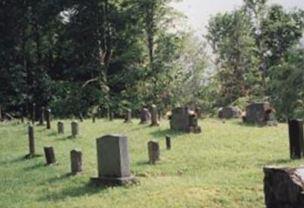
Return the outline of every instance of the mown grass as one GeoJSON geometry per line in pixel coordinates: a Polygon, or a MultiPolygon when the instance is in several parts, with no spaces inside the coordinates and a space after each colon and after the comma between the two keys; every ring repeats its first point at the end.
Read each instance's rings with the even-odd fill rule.
{"type": "Polygon", "coordinates": [[[107,208],[112,207],[146,207],[193,207],[216,208],[264,208],[263,183],[263,165],[274,165],[295,166],[300,165],[302,161],[289,161],[289,154],[287,124],[281,124],[277,127],[267,127],[263,128],[243,125],[236,120],[229,121],[225,123],[215,119],[207,119],[199,122],[203,129],[203,134],[182,134],[169,131],[168,121],[162,121],[160,128],[152,128],[147,125],[138,125],[138,120],[133,120],[133,124],[124,124],[122,120],[109,121],[99,120],[93,124],[89,119],[80,124],[80,139],[70,139],[70,120],[65,121],[65,135],[56,135],[56,120],[52,124],[52,130],[47,130],[43,127],[35,126],[36,146],[37,153],[43,155],[43,146],[52,145],[55,149],[58,165],[47,167],[43,156],[28,160],[23,159],[28,152],[27,128],[26,124],[0,124],[0,208],[28,207],[47,208],[51,207],[70,208],[79,207],[84,208],[103,207],[107,208]],[[110,188],[97,188],[89,184],[90,177],[97,176],[96,151],[96,138],[110,133],[120,133],[128,136],[132,173],[138,177],[140,183],[134,186],[110,188]],[[84,172],[77,176],[69,176],[70,168],[70,151],[74,148],[80,148],[83,152],[84,172]],[[155,166],[148,165],[147,142],[152,138],[160,141],[161,147],[161,161],[155,166]],[[165,150],[165,137],[168,133],[173,138],[171,151],[165,150]]]}

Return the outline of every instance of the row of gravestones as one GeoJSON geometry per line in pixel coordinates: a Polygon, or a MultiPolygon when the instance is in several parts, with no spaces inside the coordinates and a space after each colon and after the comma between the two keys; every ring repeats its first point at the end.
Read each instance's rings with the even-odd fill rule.
{"type": "MultiPolygon", "coordinates": [[[[129,161],[128,140],[126,136],[118,135],[108,135],[97,139],[97,145],[98,177],[91,179],[94,183],[107,186],[118,185],[123,185],[135,182],[135,177],[131,176],[130,169],[129,161]]],[[[83,171],[82,164],[82,151],[74,149],[70,152],[71,160],[71,173],[76,174],[83,171]]],[[[155,164],[160,158],[160,152],[159,143],[155,141],[148,141],[148,148],[149,164],[155,164]]],[[[34,127],[30,124],[28,128],[29,150],[29,154],[25,156],[28,159],[38,156],[35,151],[35,140],[34,127]]],[[[46,146],[44,149],[45,157],[46,161],[46,165],[56,164],[56,160],[54,148],[50,146],[46,146]]],[[[79,132],[79,127],[77,122],[71,122],[72,133],[72,137],[76,137],[79,132]]],[[[58,122],[58,134],[64,133],[64,126],[62,122],[58,122]]],[[[166,136],[166,146],[167,150],[171,150],[171,138],[168,136],[166,136]]]]}

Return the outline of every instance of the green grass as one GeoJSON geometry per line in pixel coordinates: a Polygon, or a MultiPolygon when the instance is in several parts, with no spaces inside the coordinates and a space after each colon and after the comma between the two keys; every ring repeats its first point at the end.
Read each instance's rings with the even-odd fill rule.
{"type": "Polygon", "coordinates": [[[251,208],[264,208],[263,183],[263,165],[274,165],[295,166],[300,165],[302,161],[289,161],[289,154],[287,124],[281,124],[277,127],[267,127],[263,128],[243,125],[236,120],[223,123],[215,118],[199,121],[203,129],[203,134],[183,134],[170,132],[168,122],[164,120],[159,128],[139,125],[134,119],[133,124],[123,124],[123,120],[116,120],[112,122],[98,120],[94,125],[89,119],[80,124],[81,137],[77,139],[70,139],[70,121],[65,121],[66,135],[56,135],[56,120],[52,124],[52,130],[47,130],[43,127],[35,127],[36,145],[36,152],[43,155],[43,147],[50,144],[54,147],[58,163],[57,165],[48,167],[44,165],[45,161],[43,156],[28,160],[23,159],[28,152],[27,125],[7,124],[0,124],[0,208],[24,207],[31,208],[35,207],[44,208],[52,207],[69,208],[79,207],[84,208],[103,207],[107,208],[114,207],[142,207],[146,208],[155,207],[251,208]],[[96,138],[110,133],[120,133],[128,136],[132,173],[138,177],[140,183],[134,186],[110,188],[96,188],[89,184],[90,177],[97,176],[96,138]],[[83,152],[84,172],[77,176],[69,176],[70,168],[70,151],[74,148],[80,148],[83,152]],[[159,140],[161,147],[161,161],[155,166],[148,165],[147,142],[153,138],[159,140]],[[165,134],[172,135],[172,151],[165,150],[165,134]]]}

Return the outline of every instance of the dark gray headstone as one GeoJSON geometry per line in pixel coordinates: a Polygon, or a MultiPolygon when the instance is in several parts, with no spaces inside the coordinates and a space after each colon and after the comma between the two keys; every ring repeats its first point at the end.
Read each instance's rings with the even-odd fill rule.
{"type": "Polygon", "coordinates": [[[51,129],[51,109],[50,108],[46,108],[45,111],[45,117],[47,125],[47,129],[51,129]]]}
{"type": "Polygon", "coordinates": [[[265,177],[264,178],[264,188],[265,200],[266,208],[300,208],[304,207],[304,197],[303,193],[304,189],[304,168],[299,168],[293,169],[289,168],[269,167],[265,167],[264,170],[265,177]]]}
{"type": "Polygon", "coordinates": [[[122,185],[134,182],[134,178],[131,174],[130,169],[130,162],[128,148],[128,140],[126,136],[118,135],[108,135],[97,139],[97,149],[98,171],[98,178],[93,178],[92,180],[97,183],[104,185],[122,185]]]}
{"type": "Polygon", "coordinates": [[[159,143],[155,141],[152,141],[148,142],[148,147],[149,163],[151,164],[155,164],[160,158],[160,152],[159,143]]]}
{"type": "Polygon", "coordinates": [[[166,136],[166,148],[167,150],[171,150],[171,137],[170,136],[166,136]]]}
{"type": "Polygon", "coordinates": [[[143,108],[140,113],[140,124],[145,124],[149,123],[149,122],[151,119],[151,115],[150,111],[146,108],[143,108]]]}
{"type": "Polygon", "coordinates": [[[304,141],[303,124],[303,120],[295,119],[294,120],[290,120],[288,121],[289,131],[290,152],[290,155],[291,159],[302,159],[300,158],[304,157],[304,141]]]}
{"type": "Polygon", "coordinates": [[[198,125],[198,121],[195,112],[191,111],[190,109],[186,107],[181,107],[183,108],[177,108],[173,109],[172,114],[170,118],[170,128],[173,130],[178,131],[198,133],[201,133],[201,129],[198,125]]]}
{"type": "Polygon", "coordinates": [[[44,151],[46,160],[46,165],[51,165],[56,163],[55,152],[54,153],[54,148],[50,146],[46,146],[48,147],[44,147],[44,151]]]}
{"type": "Polygon", "coordinates": [[[72,122],[71,123],[71,127],[72,137],[75,138],[79,135],[79,127],[78,122],[74,121],[72,122]]]}
{"type": "Polygon", "coordinates": [[[60,121],[57,123],[57,128],[58,134],[64,134],[64,123],[60,121]]]}
{"type": "Polygon", "coordinates": [[[70,152],[71,162],[71,172],[72,174],[76,174],[82,172],[82,152],[79,150],[78,150],[75,149],[70,152]]]}
{"type": "Polygon", "coordinates": [[[151,126],[159,126],[159,119],[157,107],[156,105],[152,105],[151,108],[151,126]]]}
{"type": "Polygon", "coordinates": [[[29,147],[29,154],[30,156],[34,156],[35,154],[35,144],[34,131],[34,127],[31,125],[29,125],[28,127],[28,131],[29,147]]]}
{"type": "Polygon", "coordinates": [[[264,102],[266,103],[253,103],[247,106],[246,109],[246,114],[244,118],[243,116],[243,121],[247,123],[262,125],[275,125],[277,124],[274,113],[274,110],[268,102],[264,102]]]}
{"type": "Polygon", "coordinates": [[[127,123],[133,122],[131,121],[132,119],[132,113],[131,109],[127,109],[125,114],[125,118],[124,122],[127,123]]]}

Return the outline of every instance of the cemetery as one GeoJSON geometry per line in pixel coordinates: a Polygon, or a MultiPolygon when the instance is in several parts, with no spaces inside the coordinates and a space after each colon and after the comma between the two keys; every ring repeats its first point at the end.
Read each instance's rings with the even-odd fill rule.
{"type": "Polygon", "coordinates": [[[212,0],[92,0],[88,1],[50,0],[25,1],[17,0],[0,0],[0,208],[304,208],[304,0],[212,0]]]}

